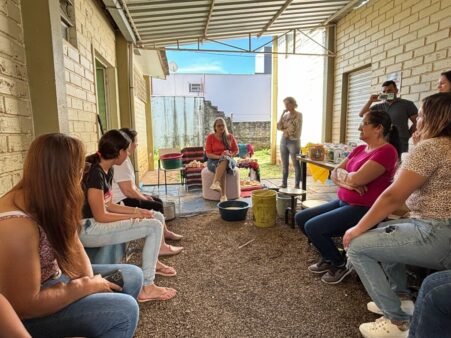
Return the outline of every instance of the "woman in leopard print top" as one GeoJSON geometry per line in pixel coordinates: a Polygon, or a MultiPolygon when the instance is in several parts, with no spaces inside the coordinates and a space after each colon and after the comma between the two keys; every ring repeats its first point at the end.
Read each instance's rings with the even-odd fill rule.
{"type": "Polygon", "coordinates": [[[451,95],[447,93],[438,93],[424,99],[418,117],[418,129],[422,139],[403,163],[398,174],[393,183],[378,199],[372,207],[356,226],[348,230],[344,237],[344,246],[349,247],[347,252],[350,262],[355,269],[372,300],[367,306],[370,311],[383,314],[383,318],[372,323],[361,324],[360,330],[364,337],[380,337],[388,334],[392,337],[407,337],[410,317],[413,304],[411,300],[400,300],[399,295],[408,296],[409,292],[406,281],[405,265],[413,265],[438,270],[451,269],[451,211],[449,199],[451,195],[451,95]],[[411,210],[411,218],[382,223],[375,230],[369,230],[382,221],[405,202],[411,210]]]}

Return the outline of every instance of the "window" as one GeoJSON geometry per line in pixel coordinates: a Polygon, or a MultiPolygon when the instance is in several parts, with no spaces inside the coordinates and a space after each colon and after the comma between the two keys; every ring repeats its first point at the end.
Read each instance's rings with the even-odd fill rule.
{"type": "Polygon", "coordinates": [[[75,45],[73,40],[72,40],[70,35],[70,31],[74,26],[74,13],[73,0],[59,0],[60,6],[61,27],[62,33],[63,38],[67,41],[74,45],[75,45]]]}
{"type": "Polygon", "coordinates": [[[102,134],[109,129],[109,115],[107,101],[107,92],[106,71],[106,67],[96,59],[96,86],[97,92],[98,114],[98,119],[99,127],[101,134],[102,134]]]}
{"type": "Polygon", "coordinates": [[[189,92],[193,93],[197,93],[202,92],[202,84],[198,83],[190,83],[189,86],[189,92]]]}

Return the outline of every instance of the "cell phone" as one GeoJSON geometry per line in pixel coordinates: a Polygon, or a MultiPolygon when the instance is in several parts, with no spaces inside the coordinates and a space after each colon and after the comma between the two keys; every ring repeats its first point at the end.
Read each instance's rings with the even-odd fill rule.
{"type": "Polygon", "coordinates": [[[394,100],[394,93],[383,93],[378,96],[378,100],[394,100]]]}
{"type": "Polygon", "coordinates": [[[118,269],[101,275],[104,279],[121,287],[122,288],[124,284],[123,278],[122,271],[118,269]]]}

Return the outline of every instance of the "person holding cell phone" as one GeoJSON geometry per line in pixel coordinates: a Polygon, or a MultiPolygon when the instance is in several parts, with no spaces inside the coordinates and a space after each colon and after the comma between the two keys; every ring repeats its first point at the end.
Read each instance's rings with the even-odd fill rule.
{"type": "Polygon", "coordinates": [[[381,110],[387,112],[392,120],[393,125],[397,127],[401,144],[401,154],[408,151],[410,137],[412,136],[416,129],[416,121],[418,113],[418,109],[412,101],[407,100],[397,97],[398,91],[397,85],[393,80],[383,82],[380,94],[371,95],[368,101],[360,111],[359,116],[363,117],[365,113],[371,110],[381,110]],[[409,119],[412,124],[409,129],[409,119]],[[373,104],[376,102],[380,102],[382,103],[373,104]]]}
{"type": "MultiPolygon", "coordinates": [[[[83,203],[83,193],[80,183],[83,174],[85,150],[81,140],[62,134],[57,133],[42,135],[33,141],[26,157],[21,181],[0,199],[0,292],[11,305],[32,337],[133,337],[138,322],[139,310],[136,299],[142,288],[143,279],[142,270],[132,265],[91,265],[79,238],[81,211],[83,203]],[[101,276],[117,270],[121,271],[122,286],[109,281],[101,276]]],[[[5,305],[0,304],[0,315],[5,316],[4,309],[5,305]]],[[[7,329],[0,323],[0,337],[7,329]]],[[[8,324],[13,324],[13,313],[8,324]]],[[[22,328],[22,336],[27,336],[22,328]]]]}
{"type": "Polygon", "coordinates": [[[296,100],[292,97],[286,97],[284,100],[285,109],[282,114],[277,124],[277,129],[283,132],[281,139],[280,149],[283,171],[282,184],[279,188],[286,188],[288,184],[289,166],[289,159],[291,156],[292,163],[295,169],[295,188],[300,189],[301,173],[301,169],[299,161],[295,157],[300,154],[300,139],[301,135],[303,118],[301,113],[296,110],[297,106],[296,100]]]}
{"type": "Polygon", "coordinates": [[[113,166],[122,164],[128,156],[128,151],[131,141],[127,134],[118,130],[110,130],[103,135],[99,141],[98,151],[86,158],[87,166],[83,176],[82,185],[85,196],[83,211],[82,229],[80,233],[80,239],[85,247],[98,247],[122,243],[143,238],[144,244],[142,255],[142,266],[144,278],[144,285],[138,297],[139,302],[155,300],[164,301],[171,299],[176,296],[176,290],[156,286],[154,282],[156,274],[169,277],[177,275],[175,269],[158,261],[158,257],[163,238],[164,216],[160,213],[145,209],[120,205],[113,203],[112,188],[112,183],[114,172],[113,166]]]}

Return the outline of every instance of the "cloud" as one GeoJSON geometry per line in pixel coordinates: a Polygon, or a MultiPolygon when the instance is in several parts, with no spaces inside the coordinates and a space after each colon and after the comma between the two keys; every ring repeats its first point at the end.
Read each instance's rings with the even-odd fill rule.
{"type": "Polygon", "coordinates": [[[207,60],[203,60],[206,62],[202,62],[202,60],[196,60],[196,61],[190,64],[180,67],[177,71],[177,73],[218,73],[223,74],[227,73],[226,71],[220,62],[216,61],[207,60]]]}

